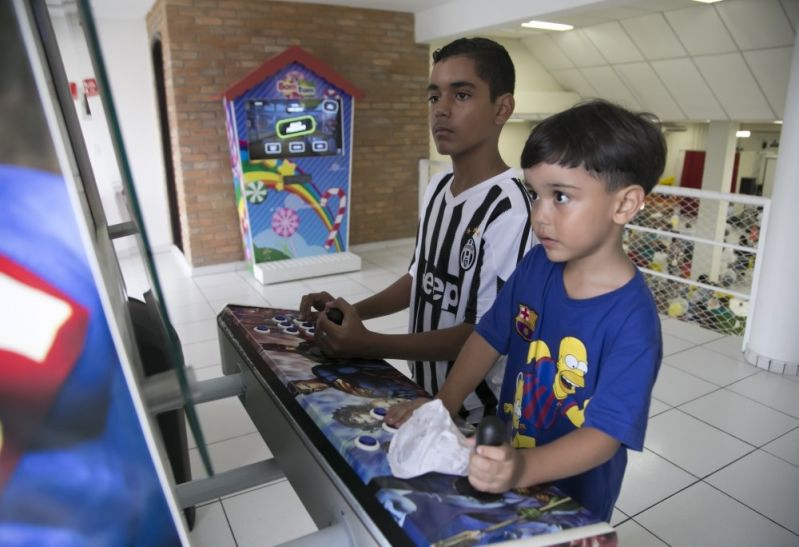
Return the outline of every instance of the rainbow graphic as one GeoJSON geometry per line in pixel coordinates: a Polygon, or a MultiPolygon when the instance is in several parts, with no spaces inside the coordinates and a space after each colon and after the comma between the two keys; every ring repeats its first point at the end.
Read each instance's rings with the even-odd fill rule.
{"type": "Polygon", "coordinates": [[[339,232],[340,225],[346,211],[346,199],[343,192],[332,189],[322,193],[313,182],[298,182],[292,181],[286,182],[284,178],[303,173],[301,169],[294,163],[287,159],[264,160],[256,163],[247,161],[242,162],[243,170],[243,181],[244,185],[257,181],[261,182],[269,190],[286,191],[300,197],[318,215],[327,229],[329,235],[325,247],[335,246],[335,251],[341,251],[344,245],[339,232]],[[328,207],[330,197],[338,197],[338,208],[337,212],[331,212],[328,207]]]}

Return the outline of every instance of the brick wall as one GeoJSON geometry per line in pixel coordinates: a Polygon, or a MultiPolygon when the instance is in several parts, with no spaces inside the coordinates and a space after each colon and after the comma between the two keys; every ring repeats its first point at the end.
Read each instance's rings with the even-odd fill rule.
{"type": "Polygon", "coordinates": [[[158,0],[147,17],[149,36],[159,36],[163,45],[167,101],[184,251],[191,265],[200,266],[235,261],[243,258],[227,152],[224,112],[218,95],[268,58],[295,44],[307,50],[364,91],[366,97],[356,102],[352,175],[351,244],[414,236],[417,218],[417,159],[429,156],[425,95],[429,63],[427,46],[415,44],[413,14],[305,4],[251,0],[158,0]]]}

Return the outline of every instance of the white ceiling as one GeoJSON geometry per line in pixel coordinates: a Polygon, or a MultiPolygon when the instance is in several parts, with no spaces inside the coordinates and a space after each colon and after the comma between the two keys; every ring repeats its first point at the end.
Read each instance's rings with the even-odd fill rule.
{"type": "MultiPolygon", "coordinates": [[[[782,118],[784,108],[796,28],[799,23],[799,0],[727,0],[713,4],[702,4],[689,0],[500,0],[489,3],[483,0],[284,0],[415,13],[417,41],[424,42],[478,34],[520,40],[543,67],[566,89],[585,97],[600,96],[634,108],[651,111],[666,121],[731,120],[745,122],[768,122],[782,118]],[[531,17],[572,24],[576,29],[562,33],[531,31],[519,26],[531,17]]],[[[144,17],[154,0],[93,0],[96,17],[144,17]]],[[[70,0],[47,0],[51,4],[70,0]]]]}
{"type": "MultiPolygon", "coordinates": [[[[632,108],[648,110],[669,121],[727,120],[751,122],[773,121],[782,118],[787,91],[799,4],[796,0],[729,0],[711,5],[683,2],[683,7],[594,23],[563,33],[540,33],[520,38],[529,50],[563,87],[586,97],[599,96],[622,103],[632,108]]],[[[596,22],[601,13],[559,18],[563,22],[574,23],[592,16],[596,22]]]]}

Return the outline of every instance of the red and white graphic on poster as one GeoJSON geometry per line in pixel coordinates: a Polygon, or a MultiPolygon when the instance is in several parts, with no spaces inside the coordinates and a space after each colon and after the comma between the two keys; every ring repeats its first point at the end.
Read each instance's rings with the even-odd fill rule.
{"type": "Polygon", "coordinates": [[[42,279],[14,261],[0,256],[0,301],[6,304],[0,312],[0,418],[3,430],[0,439],[0,488],[11,474],[20,455],[35,436],[37,428],[73,367],[83,348],[88,321],[88,313],[85,308],[42,279]]]}
{"type": "Polygon", "coordinates": [[[96,79],[93,78],[83,79],[83,84],[84,94],[89,97],[91,97],[99,95],[99,90],[97,84],[96,79]]]}
{"type": "Polygon", "coordinates": [[[69,87],[71,95],[73,100],[77,100],[78,98],[78,90],[77,83],[73,82],[69,82],[69,87]]]}

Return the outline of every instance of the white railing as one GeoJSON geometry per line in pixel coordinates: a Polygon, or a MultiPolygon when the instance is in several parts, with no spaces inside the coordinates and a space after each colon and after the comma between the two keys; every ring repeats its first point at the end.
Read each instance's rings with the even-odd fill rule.
{"type": "Polygon", "coordinates": [[[661,313],[685,321],[696,323],[703,327],[727,334],[741,335],[745,341],[748,337],[748,318],[753,307],[760,267],[759,258],[764,247],[770,202],[767,198],[658,185],[648,197],[645,208],[625,230],[625,246],[630,257],[645,274],[661,313]]]}

